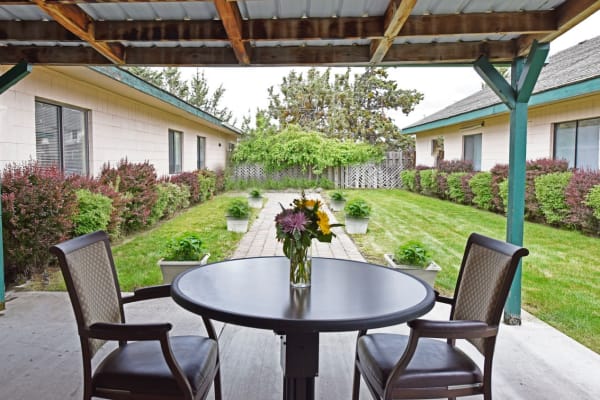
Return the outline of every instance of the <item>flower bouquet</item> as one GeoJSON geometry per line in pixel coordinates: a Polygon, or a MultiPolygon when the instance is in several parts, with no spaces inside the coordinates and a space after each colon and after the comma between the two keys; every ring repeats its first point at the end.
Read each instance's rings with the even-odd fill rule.
{"type": "Polygon", "coordinates": [[[311,271],[312,263],[310,251],[311,243],[313,239],[323,242],[330,242],[335,235],[331,230],[332,227],[341,226],[341,224],[330,224],[328,215],[322,209],[322,204],[320,200],[307,199],[303,191],[301,197],[294,200],[289,209],[281,206],[282,210],[275,218],[277,240],[283,243],[283,251],[290,261],[290,284],[294,287],[309,287],[311,283],[311,271]]]}

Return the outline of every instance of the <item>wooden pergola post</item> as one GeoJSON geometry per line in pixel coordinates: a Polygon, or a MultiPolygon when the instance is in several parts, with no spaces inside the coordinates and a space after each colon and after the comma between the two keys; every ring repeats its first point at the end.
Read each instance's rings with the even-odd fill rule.
{"type": "MultiPolygon", "coordinates": [[[[0,77],[0,95],[22,79],[31,72],[32,65],[22,61],[1,76],[0,77]]],[[[5,310],[5,292],[4,269],[4,251],[3,242],[2,219],[2,205],[0,200],[0,311],[5,310]]],[[[1,195],[1,185],[0,187],[0,197],[1,195]]]]}
{"type": "MultiPolygon", "coordinates": [[[[510,85],[491,64],[486,57],[482,57],[475,62],[475,70],[510,110],[509,172],[508,179],[508,196],[506,241],[521,246],[523,241],[526,175],[526,155],[527,133],[528,103],[549,51],[549,45],[534,43],[526,60],[520,57],[514,59],[512,63],[510,85]]],[[[521,325],[521,264],[519,264],[505,307],[504,316],[504,322],[510,325],[521,325]]]]}

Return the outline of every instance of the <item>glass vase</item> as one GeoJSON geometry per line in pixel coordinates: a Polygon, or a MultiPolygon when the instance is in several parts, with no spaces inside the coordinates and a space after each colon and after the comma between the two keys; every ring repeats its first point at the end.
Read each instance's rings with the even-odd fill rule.
{"type": "Polygon", "coordinates": [[[311,283],[312,263],[312,252],[311,250],[312,246],[306,247],[291,247],[289,256],[290,266],[290,285],[294,288],[303,288],[310,287],[311,283]]]}

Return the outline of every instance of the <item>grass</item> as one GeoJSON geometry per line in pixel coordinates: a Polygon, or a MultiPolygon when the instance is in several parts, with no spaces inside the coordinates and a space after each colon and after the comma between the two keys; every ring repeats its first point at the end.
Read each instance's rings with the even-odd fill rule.
{"type": "MultiPolygon", "coordinates": [[[[524,246],[530,250],[530,255],[523,260],[522,303],[523,308],[596,352],[600,352],[600,239],[586,236],[578,232],[557,229],[539,224],[525,223],[524,246]]],[[[349,198],[360,197],[367,199],[373,209],[367,234],[352,236],[363,254],[370,262],[384,264],[383,254],[393,252],[400,242],[410,239],[422,241],[431,248],[434,260],[443,268],[436,279],[436,288],[446,293],[452,293],[467,237],[472,231],[500,239],[505,239],[506,220],[504,216],[401,190],[361,190],[347,192],[349,198]]],[[[344,220],[340,213],[339,220],[344,220]]]]}

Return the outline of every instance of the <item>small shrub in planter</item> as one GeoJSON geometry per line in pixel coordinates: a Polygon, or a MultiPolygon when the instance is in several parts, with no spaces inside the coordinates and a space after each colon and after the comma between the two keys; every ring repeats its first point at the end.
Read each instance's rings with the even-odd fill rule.
{"type": "Polygon", "coordinates": [[[398,268],[407,273],[422,279],[433,287],[435,280],[437,274],[441,269],[438,265],[433,262],[429,251],[424,244],[418,241],[412,240],[400,245],[393,254],[385,254],[384,257],[391,268],[398,268]]]}
{"type": "Polygon", "coordinates": [[[227,231],[238,232],[243,233],[247,231],[250,211],[249,212],[248,201],[239,199],[235,199],[230,202],[228,207],[226,216],[227,220],[227,231]]]}
{"type": "Polygon", "coordinates": [[[170,283],[179,274],[190,268],[196,267],[201,265],[205,265],[210,255],[203,246],[202,240],[198,233],[186,232],[169,241],[161,253],[162,258],[157,262],[161,268],[164,283],[170,283]]]}
{"type": "Polygon", "coordinates": [[[263,197],[261,193],[258,189],[252,189],[249,193],[248,200],[249,206],[252,208],[258,208],[258,209],[262,208],[263,204],[263,197]]]}
{"type": "Polygon", "coordinates": [[[371,208],[367,202],[362,199],[357,198],[348,202],[345,207],[346,216],[345,221],[345,227],[348,234],[364,234],[367,230],[369,217],[371,212],[371,208]]]}
{"type": "Polygon", "coordinates": [[[335,191],[331,193],[330,198],[330,204],[331,210],[335,212],[342,211],[344,208],[347,200],[343,192],[339,191],[335,191]]]}

